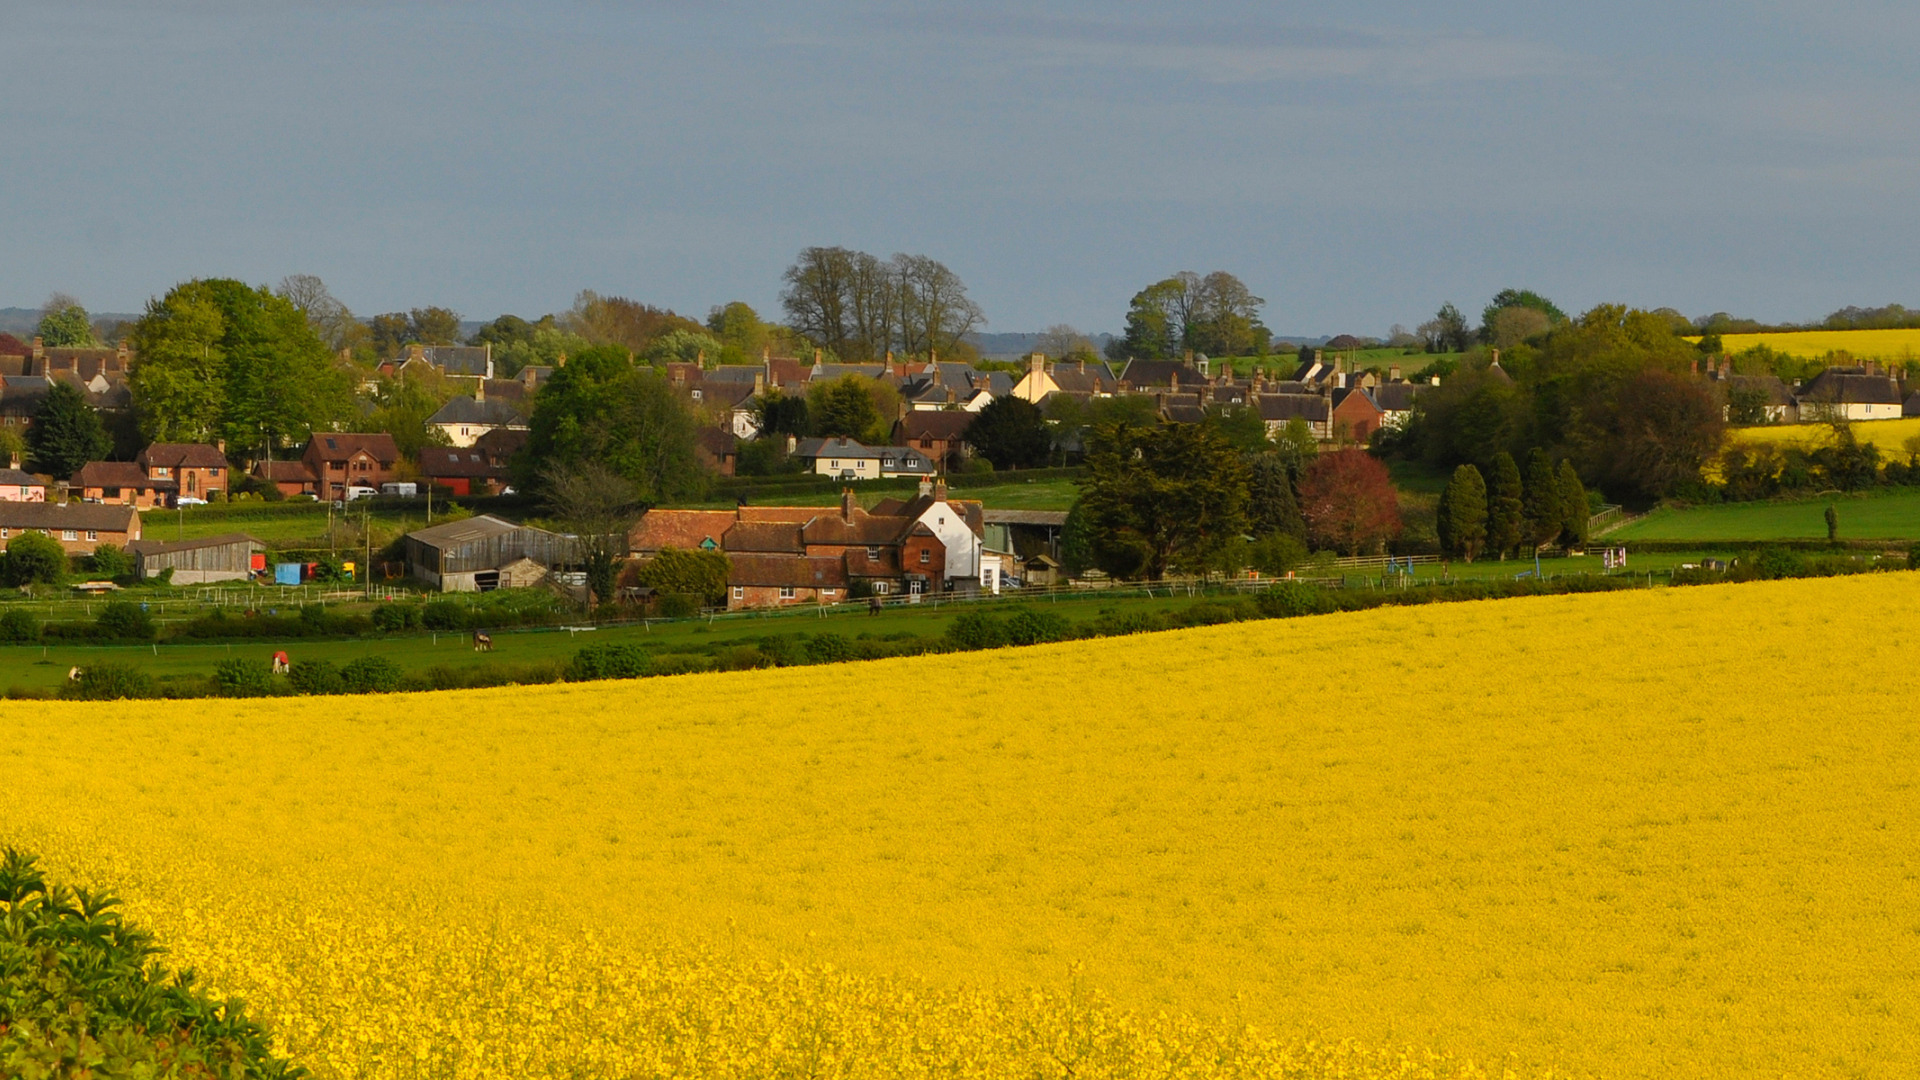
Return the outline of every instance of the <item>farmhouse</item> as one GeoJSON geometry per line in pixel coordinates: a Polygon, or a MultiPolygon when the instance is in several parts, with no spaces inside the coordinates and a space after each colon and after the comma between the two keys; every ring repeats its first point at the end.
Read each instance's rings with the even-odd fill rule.
{"type": "Polygon", "coordinates": [[[29,531],[41,532],[58,541],[69,554],[89,555],[103,542],[123,547],[141,538],[141,520],[134,507],[96,504],[0,501],[0,552],[11,539],[29,531]]]}
{"type": "Polygon", "coordinates": [[[800,439],[795,444],[793,456],[810,463],[815,473],[845,480],[857,480],[906,476],[932,476],[936,470],[934,463],[924,454],[910,447],[869,447],[851,439],[836,437],[800,439]]]}
{"type": "Polygon", "coordinates": [[[1880,371],[1875,363],[1870,362],[1862,366],[1835,366],[1827,368],[1803,384],[1797,396],[1800,419],[1820,421],[1897,419],[1903,415],[1904,396],[1897,379],[1880,371]]]}
{"type": "Polygon", "coordinates": [[[573,538],[485,515],[420,529],[405,536],[403,543],[408,574],[443,592],[490,591],[497,588],[529,587],[542,583],[551,569],[571,562],[574,548],[573,538]]]}
{"type": "Polygon", "coordinates": [[[235,533],[186,541],[139,540],[126,545],[126,550],[136,558],[136,574],[141,579],[158,578],[170,568],[173,572],[171,581],[176,584],[197,584],[248,579],[254,572],[265,570],[264,546],[261,541],[245,534],[235,533]]]}

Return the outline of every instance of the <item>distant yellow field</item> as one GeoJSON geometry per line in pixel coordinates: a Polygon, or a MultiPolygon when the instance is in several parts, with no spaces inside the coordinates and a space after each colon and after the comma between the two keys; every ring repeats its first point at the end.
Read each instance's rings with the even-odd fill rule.
{"type": "MultiPolygon", "coordinates": [[[[1920,416],[1899,419],[1856,422],[1850,425],[1851,432],[1858,441],[1875,445],[1881,450],[1883,460],[1897,459],[1904,461],[1908,455],[1905,446],[1907,440],[1920,435],[1920,416]]],[[[1753,444],[1779,444],[1794,443],[1806,446],[1818,446],[1831,442],[1834,432],[1829,425],[1811,424],[1787,424],[1729,429],[1729,442],[1753,444]]]]}
{"type": "Polygon", "coordinates": [[[1758,344],[1798,357],[1819,358],[1835,351],[1845,351],[1854,358],[1910,362],[1920,357],[1920,329],[1897,329],[1893,330],[1810,331],[1726,335],[1722,337],[1723,348],[1730,353],[1737,353],[1758,344]]]}
{"type": "Polygon", "coordinates": [[[1521,1076],[1894,1078],[1920,1075],[1919,735],[1903,627],[1920,604],[1920,574],[1419,607],[914,660],[405,697],[108,704],[0,703],[0,842],[33,845],[53,868],[111,886],[219,990],[240,992],[322,1078],[687,1076],[1298,1077],[1462,1076],[1465,1057],[1521,1076]]]}

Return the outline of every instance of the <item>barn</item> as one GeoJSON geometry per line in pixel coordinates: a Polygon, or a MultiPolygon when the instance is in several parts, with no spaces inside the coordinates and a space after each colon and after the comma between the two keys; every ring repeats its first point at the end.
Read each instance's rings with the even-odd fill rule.
{"type": "Polygon", "coordinates": [[[487,591],[504,587],[526,587],[544,580],[546,570],[572,562],[573,542],[569,537],[485,514],[416,531],[405,536],[404,544],[408,574],[444,592],[487,591]]]}
{"type": "Polygon", "coordinates": [[[234,533],[198,539],[172,542],[141,540],[127,544],[126,551],[137,559],[137,577],[144,579],[157,578],[170,568],[173,572],[171,581],[176,584],[197,584],[248,579],[252,573],[265,567],[264,546],[261,541],[246,534],[234,533]]]}

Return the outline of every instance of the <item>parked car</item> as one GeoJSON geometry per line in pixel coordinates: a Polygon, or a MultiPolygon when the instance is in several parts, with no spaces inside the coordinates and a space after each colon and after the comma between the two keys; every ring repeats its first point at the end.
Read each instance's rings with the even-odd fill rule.
{"type": "Polygon", "coordinates": [[[190,496],[183,496],[176,499],[176,505],[181,506],[194,506],[207,505],[207,500],[201,498],[190,496]]]}

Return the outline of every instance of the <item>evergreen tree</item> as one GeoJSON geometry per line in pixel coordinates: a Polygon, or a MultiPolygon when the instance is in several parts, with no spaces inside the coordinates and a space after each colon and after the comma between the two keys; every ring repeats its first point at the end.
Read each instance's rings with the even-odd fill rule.
{"type": "Polygon", "coordinates": [[[1250,532],[1256,539],[1279,533],[1304,542],[1306,537],[1306,525],[1298,505],[1290,463],[1279,455],[1269,453],[1249,455],[1249,486],[1248,513],[1250,532]]]}
{"type": "Polygon", "coordinates": [[[981,457],[991,462],[996,471],[1045,466],[1052,451],[1052,433],[1044,415],[1038,406],[1021,398],[1009,395],[993,400],[971,421],[963,435],[965,442],[981,457]]]}
{"type": "Polygon", "coordinates": [[[1093,549],[1093,540],[1089,515],[1077,498],[1069,512],[1061,533],[1059,550],[1062,570],[1071,578],[1077,578],[1096,565],[1093,549]]]}
{"type": "Polygon", "coordinates": [[[57,381],[53,384],[36,413],[28,435],[29,454],[36,470],[60,477],[69,477],[87,462],[104,458],[110,450],[112,443],[97,412],[89,405],[80,391],[69,383],[57,381]]]}
{"type": "Polygon", "coordinates": [[[1589,537],[1590,508],[1587,492],[1571,461],[1562,461],[1559,472],[1559,483],[1563,516],[1560,536],[1561,542],[1569,551],[1586,547],[1589,537]]]}
{"type": "Polygon", "coordinates": [[[1487,536],[1488,549],[1503,560],[1522,543],[1525,520],[1525,510],[1520,472],[1510,453],[1502,451],[1494,458],[1493,477],[1490,491],[1487,536]]]}
{"type": "Polygon", "coordinates": [[[1536,448],[1529,452],[1523,504],[1524,509],[1523,539],[1535,549],[1553,541],[1561,533],[1565,518],[1560,482],[1552,460],[1544,449],[1536,448]]]}
{"type": "Polygon", "coordinates": [[[1488,512],[1486,485],[1478,469],[1471,465],[1462,465],[1457,468],[1441,496],[1438,512],[1438,531],[1442,545],[1448,553],[1472,562],[1487,540],[1488,512]]]}

